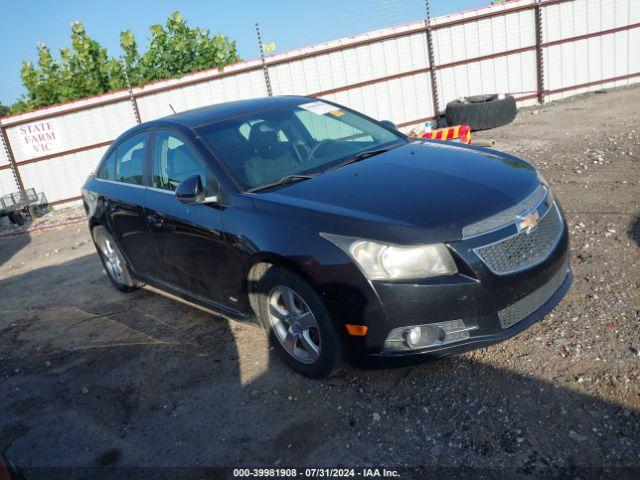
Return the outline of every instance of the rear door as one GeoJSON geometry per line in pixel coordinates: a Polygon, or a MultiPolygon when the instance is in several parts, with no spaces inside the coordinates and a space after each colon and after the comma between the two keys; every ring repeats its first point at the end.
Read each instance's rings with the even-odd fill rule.
{"type": "Polygon", "coordinates": [[[150,263],[147,253],[147,246],[150,240],[146,222],[144,207],[146,196],[145,173],[145,158],[147,154],[148,132],[144,131],[135,134],[122,141],[110,154],[104,163],[97,176],[100,186],[107,226],[116,240],[132,268],[139,273],[146,273],[150,263]]]}
{"type": "Polygon", "coordinates": [[[217,194],[218,185],[213,173],[189,141],[176,131],[160,129],[154,131],[150,181],[145,209],[147,223],[157,250],[158,260],[153,269],[153,276],[159,280],[189,293],[219,303],[228,304],[229,293],[225,279],[228,269],[228,260],[223,227],[223,208],[215,204],[184,204],[175,197],[174,192],[179,182],[193,175],[200,175],[207,197],[217,194]]]}

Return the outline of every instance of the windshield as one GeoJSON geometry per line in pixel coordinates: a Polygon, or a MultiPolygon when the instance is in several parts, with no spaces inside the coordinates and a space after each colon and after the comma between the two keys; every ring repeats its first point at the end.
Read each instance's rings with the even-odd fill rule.
{"type": "Polygon", "coordinates": [[[209,146],[243,190],[253,190],[292,175],[307,175],[321,173],[338,165],[361,152],[383,148],[406,141],[402,137],[362,116],[321,101],[306,101],[302,98],[299,103],[293,103],[251,113],[200,127],[197,132],[209,146]]]}

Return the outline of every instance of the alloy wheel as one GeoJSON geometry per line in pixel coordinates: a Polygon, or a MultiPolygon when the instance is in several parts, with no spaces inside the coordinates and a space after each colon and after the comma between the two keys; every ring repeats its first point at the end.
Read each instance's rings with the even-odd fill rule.
{"type": "Polygon", "coordinates": [[[102,237],[100,243],[100,249],[103,255],[106,268],[110,276],[122,284],[124,279],[123,269],[121,257],[110,240],[109,238],[102,237]]]}
{"type": "Polygon", "coordinates": [[[315,316],[307,304],[300,295],[290,288],[282,285],[278,285],[269,292],[268,305],[268,313],[269,321],[277,339],[286,351],[297,360],[303,363],[312,364],[319,358],[321,346],[320,331],[315,316]]]}

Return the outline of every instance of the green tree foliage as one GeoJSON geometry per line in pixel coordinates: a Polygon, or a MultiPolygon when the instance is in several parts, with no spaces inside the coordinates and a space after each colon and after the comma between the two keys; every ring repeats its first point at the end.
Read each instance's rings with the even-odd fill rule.
{"type": "Polygon", "coordinates": [[[235,42],[220,34],[212,35],[208,29],[189,27],[185,18],[178,12],[173,12],[164,25],[150,26],[151,36],[147,50],[140,55],[135,37],[129,29],[120,33],[120,43],[123,53],[122,59],[110,57],[106,49],[88,35],[83,25],[79,21],[71,25],[71,48],[61,48],[59,58],[54,58],[49,48],[43,44],[37,45],[38,59],[36,64],[24,61],[21,72],[22,82],[28,93],[9,109],[14,113],[98,94],[126,87],[123,63],[126,67],[130,82],[135,86],[158,80],[180,76],[186,73],[212,68],[222,69],[225,65],[239,61],[235,42]]]}
{"type": "Polygon", "coordinates": [[[5,105],[1,104],[0,105],[0,117],[4,116],[8,114],[9,114],[10,109],[11,108],[5,105]]]}

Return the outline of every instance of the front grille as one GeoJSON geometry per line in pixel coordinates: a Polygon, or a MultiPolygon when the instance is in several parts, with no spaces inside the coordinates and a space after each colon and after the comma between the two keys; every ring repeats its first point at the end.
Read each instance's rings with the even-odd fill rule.
{"type": "Polygon", "coordinates": [[[535,191],[524,200],[518,204],[497,214],[476,223],[464,227],[462,231],[463,239],[466,239],[481,235],[501,228],[513,222],[517,215],[524,211],[531,211],[537,209],[547,197],[548,190],[544,185],[540,185],[535,191]]]}
{"type": "Polygon", "coordinates": [[[540,220],[535,228],[530,232],[524,230],[512,236],[492,244],[473,249],[476,253],[493,273],[500,275],[504,275],[532,267],[544,261],[555,247],[562,233],[562,220],[559,211],[555,203],[540,220]]]}
{"type": "Polygon", "coordinates": [[[499,321],[502,328],[506,329],[518,323],[533,313],[545,304],[561,286],[566,278],[568,271],[568,264],[565,264],[552,278],[549,282],[520,300],[498,312],[499,321]]]}

